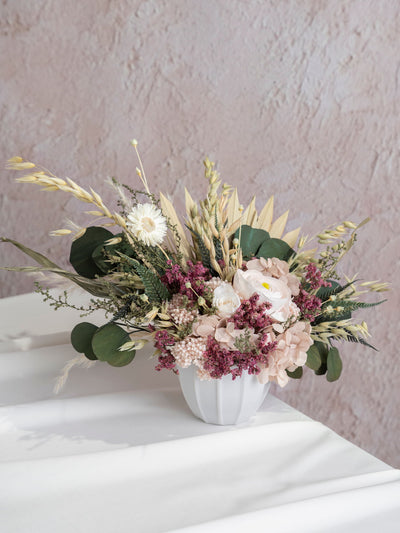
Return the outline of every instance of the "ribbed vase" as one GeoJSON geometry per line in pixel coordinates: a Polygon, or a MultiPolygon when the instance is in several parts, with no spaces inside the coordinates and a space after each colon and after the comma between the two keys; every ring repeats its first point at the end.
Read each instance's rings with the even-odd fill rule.
{"type": "Polygon", "coordinates": [[[207,423],[222,425],[233,425],[247,421],[255,414],[263,402],[269,390],[270,383],[263,385],[258,382],[257,376],[243,372],[242,376],[233,380],[230,374],[219,379],[214,379],[210,381],[202,381],[197,376],[197,368],[191,364],[190,368],[179,368],[179,380],[184,397],[193,414],[207,423]]]}

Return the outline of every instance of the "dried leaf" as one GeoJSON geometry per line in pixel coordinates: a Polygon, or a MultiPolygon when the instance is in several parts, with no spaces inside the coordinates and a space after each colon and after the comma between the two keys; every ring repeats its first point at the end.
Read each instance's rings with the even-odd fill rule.
{"type": "Polygon", "coordinates": [[[258,219],[258,223],[257,227],[260,229],[264,229],[264,230],[269,232],[271,227],[273,216],[273,210],[274,198],[275,197],[271,196],[261,211],[259,216],[258,219]]]}
{"type": "Polygon", "coordinates": [[[282,235],[286,224],[289,212],[290,211],[287,211],[277,219],[272,225],[269,231],[271,237],[274,238],[281,238],[282,235]]]}
{"type": "Polygon", "coordinates": [[[181,239],[181,245],[183,254],[187,257],[190,257],[190,245],[187,238],[181,223],[173,206],[171,202],[166,197],[164,194],[160,193],[160,198],[161,208],[164,216],[168,218],[171,225],[175,226],[178,233],[181,239]]]}
{"type": "Polygon", "coordinates": [[[284,241],[292,248],[294,247],[297,241],[301,228],[300,227],[298,228],[285,234],[282,238],[283,242],[284,241]]]}
{"type": "Polygon", "coordinates": [[[244,212],[243,217],[243,223],[250,226],[255,227],[257,227],[257,212],[255,206],[256,197],[254,196],[244,212]]]}
{"type": "Polygon", "coordinates": [[[232,194],[227,203],[226,211],[227,215],[228,225],[232,224],[239,219],[241,214],[239,210],[239,206],[240,206],[238,194],[237,189],[235,188],[232,194]]]}
{"type": "Polygon", "coordinates": [[[186,212],[189,219],[193,218],[192,217],[191,215],[193,207],[196,205],[187,189],[185,188],[185,200],[186,212]]]}

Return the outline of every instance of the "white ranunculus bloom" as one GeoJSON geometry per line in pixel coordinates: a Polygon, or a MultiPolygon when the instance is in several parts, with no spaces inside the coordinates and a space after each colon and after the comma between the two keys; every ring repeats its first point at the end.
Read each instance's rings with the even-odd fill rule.
{"type": "Polygon", "coordinates": [[[244,299],[248,299],[254,294],[259,294],[259,302],[267,302],[271,304],[271,308],[266,313],[279,322],[284,322],[290,318],[290,316],[296,315],[296,306],[291,300],[291,292],[288,286],[281,280],[265,275],[259,271],[255,270],[250,270],[244,271],[238,270],[235,275],[233,282],[233,286],[237,294],[244,299]]]}
{"type": "Polygon", "coordinates": [[[167,226],[165,217],[162,214],[161,210],[149,203],[144,204],[139,204],[133,207],[127,218],[127,225],[131,233],[137,238],[149,246],[154,246],[161,243],[163,240],[167,231],[167,226]]]}
{"type": "Polygon", "coordinates": [[[238,309],[241,303],[240,298],[233,288],[232,285],[226,282],[221,283],[214,291],[213,301],[212,304],[217,310],[218,314],[222,317],[226,318],[232,316],[234,312],[238,309]]]}

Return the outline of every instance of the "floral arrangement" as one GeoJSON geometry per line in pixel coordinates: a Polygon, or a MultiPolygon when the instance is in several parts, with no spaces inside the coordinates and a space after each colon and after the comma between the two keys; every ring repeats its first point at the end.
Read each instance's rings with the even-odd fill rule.
{"type": "Polygon", "coordinates": [[[72,330],[71,343],[83,359],[104,361],[114,366],[124,366],[133,360],[137,351],[150,341],[155,345],[156,370],[167,369],[176,372],[193,364],[201,380],[218,379],[228,374],[237,379],[244,371],[257,375],[261,383],[272,381],[284,386],[290,378],[301,378],[304,365],[331,381],[339,378],[343,366],[335,341],[357,342],[369,346],[367,324],[356,322],[352,314],[359,309],[377,305],[382,302],[366,303],[359,300],[366,291],[387,291],[386,283],[358,281],[354,278],[341,279],[337,271],[337,264],[355,243],[357,230],[367,221],[357,224],[347,221],[319,233],[315,238],[320,246],[308,249],[309,237],[299,237],[300,229],[284,233],[288,212],[273,221],[273,198],[269,199],[259,214],[255,209],[255,197],[245,210],[240,203],[237,190],[221,182],[212,162],[204,160],[208,190],[205,198],[198,205],[186,190],[186,217],[182,222],[168,198],[160,192],[159,198],[150,191],[136,143],[132,140],[139,162],[137,173],[143,187],[138,190],[111,179],[110,183],[117,194],[118,212],[109,209],[94,190],[87,191],[70,179],[60,179],[46,170],[17,156],[9,160],[9,169],[28,171],[18,182],[39,185],[46,191],[63,191],[94,207],[87,214],[97,218],[95,225],[52,231],[53,236],[73,235],[69,260],[75,272],[66,271],[41,254],[7,237],[0,240],[13,244],[40,264],[34,267],[6,267],[13,270],[61,276],[75,283],[92,295],[89,306],[80,308],[69,303],[67,290],[56,298],[38,282],[37,289],[53,307],[71,306],[86,315],[97,309],[105,310],[107,322],[100,326],[84,321],[72,330]]]}

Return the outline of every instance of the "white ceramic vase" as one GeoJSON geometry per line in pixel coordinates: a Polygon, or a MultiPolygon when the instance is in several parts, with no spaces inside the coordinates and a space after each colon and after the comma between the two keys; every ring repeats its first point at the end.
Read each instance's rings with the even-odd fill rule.
{"type": "Polygon", "coordinates": [[[194,415],[207,423],[222,425],[232,425],[247,421],[254,415],[264,401],[270,387],[270,383],[263,385],[258,382],[257,376],[243,372],[242,376],[233,380],[231,375],[209,381],[202,381],[197,376],[197,367],[192,365],[187,368],[179,368],[179,378],[182,391],[186,401],[194,415]]]}

